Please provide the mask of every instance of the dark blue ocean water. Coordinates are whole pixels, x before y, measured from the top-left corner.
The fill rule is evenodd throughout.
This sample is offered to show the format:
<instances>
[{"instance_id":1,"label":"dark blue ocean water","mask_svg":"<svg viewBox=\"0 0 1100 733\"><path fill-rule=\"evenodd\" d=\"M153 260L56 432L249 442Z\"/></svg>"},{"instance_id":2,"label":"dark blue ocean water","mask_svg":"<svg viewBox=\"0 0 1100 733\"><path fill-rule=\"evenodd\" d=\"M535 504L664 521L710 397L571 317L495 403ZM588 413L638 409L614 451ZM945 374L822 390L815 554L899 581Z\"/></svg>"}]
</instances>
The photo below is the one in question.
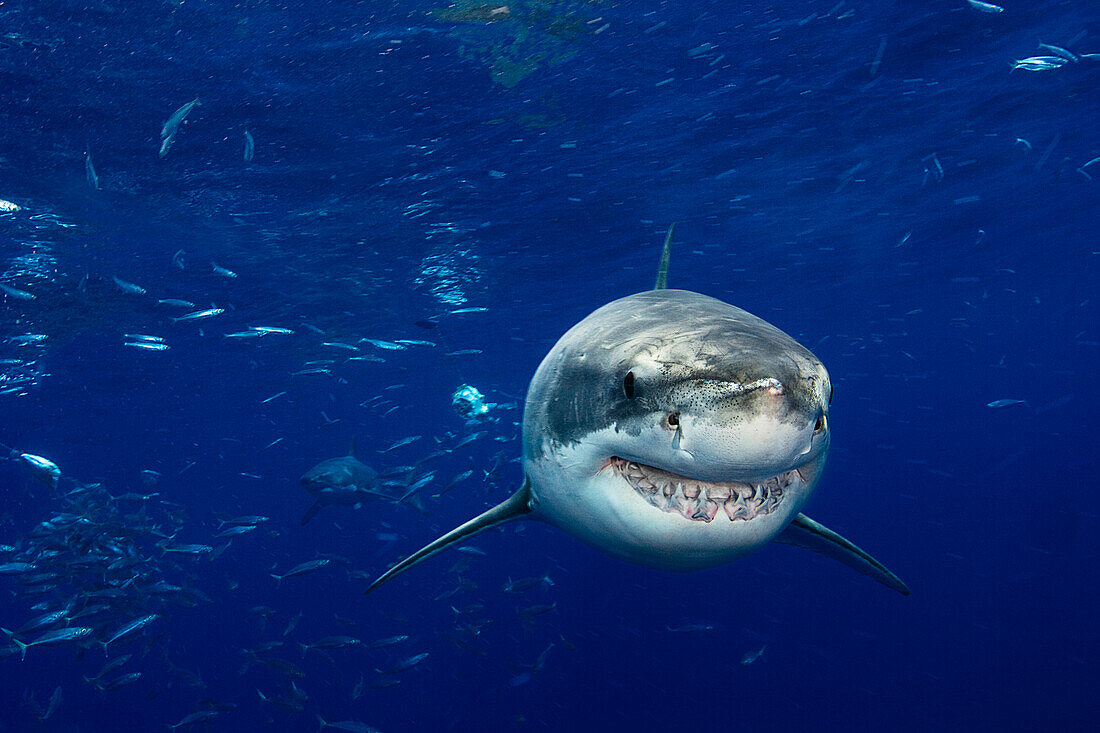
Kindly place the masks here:
<instances>
[{"instance_id":1,"label":"dark blue ocean water","mask_svg":"<svg viewBox=\"0 0 1100 733\"><path fill-rule=\"evenodd\" d=\"M954 0L925 2L695 3L522 2L496 3L10 2L0 5L0 200L0 283L36 297L0 296L0 443L57 463L64 477L52 492L20 460L0 461L0 540L17 554L63 552L65 584L0 576L0 626L14 630L46 609L87 607L95 589L118 592L94 626L99 640L146 612L159 618L110 649L139 680L110 691L86 682L106 661L96 643L33 647L0 660L0 731L156 731L205 710L204 730L315 730L325 721L358 720L382 731L493 730L1094 730L1098 714L1097 475L1098 248L1100 56L1065 60L1038 44L1100 54L1100 6L1083 0L1005 3L997 14ZM473 541L484 556L450 551L365 597L365 586L395 560L505 497L520 484L518 425L526 385L547 349L573 324L607 301L651 287L665 229L677 222L669 285L713 295L767 319L816 352L833 376L832 457L806 513L868 549L911 586L906 598L809 551L778 545L722 568L679 576L618 562L543 524L515 523ZM315 462L344 454L354 438L359 457L398 484L437 471L421 493L426 513L380 501L329 509L300 527L310 499L297 480ZM78 529L87 536L108 522L136 580L122 588L98 565L73 563L72 534L42 524L73 508L74 493L158 494L140 503L103 501ZM451 409L451 392L469 382L500 406L471 426ZM217 516L262 515L270 519L224 546ZM204 320L173 322L188 309L157 303L170 297L225 311ZM396 471L479 430L488 434L409 473ZM318 572L277 582L269 576L316 557L333 561ZM300 646L337 634L365 645L301 654ZM161 157L161 130L174 111L197 99ZM124 345L127 333L157 335L171 348L158 352ZM502 592L507 581L548 574L552 581L519 594ZM293 335L227 338L254 325L293 329ZM262 664L242 651L273 640L285 645L256 655L294 664ZM175 542L217 547L194 556L160 551ZM1011 68L1029 56L1054 56L1044 72ZM434 342L381 350L360 338ZM470 468L474 475L433 499L450 478ZM380 674L423 652L429 655L407 671ZM408 640L373 650L365 644L398 634ZM63 702L39 722L59 685ZM147 292L124 293L115 277Z\"/></svg>"}]
</instances>

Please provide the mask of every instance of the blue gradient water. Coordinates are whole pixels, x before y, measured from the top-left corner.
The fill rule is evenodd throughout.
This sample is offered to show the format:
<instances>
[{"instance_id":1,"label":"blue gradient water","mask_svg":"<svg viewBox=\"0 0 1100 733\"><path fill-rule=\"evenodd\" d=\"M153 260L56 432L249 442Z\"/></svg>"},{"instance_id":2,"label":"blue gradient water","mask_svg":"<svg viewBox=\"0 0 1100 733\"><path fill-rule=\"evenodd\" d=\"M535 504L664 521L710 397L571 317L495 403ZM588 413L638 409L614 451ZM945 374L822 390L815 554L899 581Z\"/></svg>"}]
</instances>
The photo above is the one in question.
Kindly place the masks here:
<instances>
[{"instance_id":1,"label":"blue gradient water","mask_svg":"<svg viewBox=\"0 0 1100 733\"><path fill-rule=\"evenodd\" d=\"M37 296L0 298L0 444L56 461L71 484L99 482L112 494L156 491L183 524L177 542L219 544L216 513L271 517L212 560L148 556L144 570L201 593L156 605L162 618L119 648L140 680L104 693L84 681L104 664L100 647L35 647L0 660L0 731L160 731L197 710L221 710L198 726L213 730L317 730L319 721L359 720L380 730L1093 730L1097 716L1097 493L1097 242L1100 56L1033 73L1011 67L1048 43L1079 54L1100 53L1100 8L1083 0L1008 4L991 14L957 0L877 3L829 0L804 4L529 2L504 5L401 3L6 3L0 6L0 198L20 208L0 215L0 283ZM542 524L511 525L474 541L486 556L450 552L364 598L366 583L396 559L506 496L519 484L518 410L495 409L496 421L467 427L449 405L454 388L470 382L495 403L519 402L541 357L568 327L608 300L651 287L665 229L678 223L669 284L719 297L777 324L820 356L834 380L832 459L807 513L875 554L913 588L906 599L833 562L792 547L770 547L729 567L679 576L616 562ZM311 501L297 478L356 439L362 461L388 471L482 428L490 434L431 463L438 476L422 493L427 514L382 502L327 509L305 528L298 521ZM17 461L0 461L0 544L25 545L62 502ZM40 612L18 577L0 576L0 627L16 628ZM393 647L301 653L297 645L333 635L411 638ZM240 651L272 639L304 679L249 661ZM320 555L340 558L322 571L276 583L269 575ZM160 298L181 298L225 313L189 323ZM162 158L160 131L173 111L198 98ZM234 340L223 335L259 325L293 328L294 335ZM150 352L125 345L124 333L158 334L171 349ZM384 351L358 339L429 340L438 345ZM505 582L546 573L554 583L512 595ZM380 678L377 672L424 651L430 655L412 669ZM43 723L36 720L59 685L64 701ZM449 478L472 468L473 477L434 499ZM459 587L449 568L465 556L467 585ZM516 610L553 603L555 609L527 620ZM293 375L326 358L330 374ZM111 278L141 285L145 295L124 294ZM322 342L356 344L371 362ZM423 438L386 454L378 451L412 434ZM246 129L256 141L253 160L243 160ZM261 634L255 607L275 609ZM298 711L269 701L296 695Z\"/></svg>"}]
</instances>

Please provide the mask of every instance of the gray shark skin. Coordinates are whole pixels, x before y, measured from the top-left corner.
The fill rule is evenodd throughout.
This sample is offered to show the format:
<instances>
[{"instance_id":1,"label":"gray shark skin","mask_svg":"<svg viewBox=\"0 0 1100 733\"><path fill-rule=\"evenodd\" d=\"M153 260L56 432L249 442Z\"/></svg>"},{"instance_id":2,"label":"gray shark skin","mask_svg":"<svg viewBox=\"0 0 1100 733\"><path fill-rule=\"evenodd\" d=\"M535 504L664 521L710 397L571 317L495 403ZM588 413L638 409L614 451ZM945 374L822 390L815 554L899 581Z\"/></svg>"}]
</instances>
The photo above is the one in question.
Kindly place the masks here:
<instances>
[{"instance_id":1,"label":"gray shark skin","mask_svg":"<svg viewBox=\"0 0 1100 733\"><path fill-rule=\"evenodd\" d=\"M315 498L315 502L307 511L300 522L303 526L313 519L323 507L333 505L355 505L369 498L377 496L389 497L372 490L372 485L378 475L376 471L358 460L354 455L354 447L349 455L322 461L305 473L300 480L302 484Z\"/></svg>"},{"instance_id":2,"label":"gray shark skin","mask_svg":"<svg viewBox=\"0 0 1100 733\"><path fill-rule=\"evenodd\" d=\"M410 567L493 526L522 517L547 522L605 552L631 562L672 571L689 571L729 563L773 541L801 546L833 558L907 596L910 589L887 568L853 544L800 513L820 479L830 444L828 413L833 389L826 369L814 355L776 327L736 307L696 292L662 289L667 273L668 240L655 290L624 297L599 308L564 334L539 365L528 388L523 423L523 486L508 499L427 545L373 581L368 593Z\"/></svg>"}]
</instances>

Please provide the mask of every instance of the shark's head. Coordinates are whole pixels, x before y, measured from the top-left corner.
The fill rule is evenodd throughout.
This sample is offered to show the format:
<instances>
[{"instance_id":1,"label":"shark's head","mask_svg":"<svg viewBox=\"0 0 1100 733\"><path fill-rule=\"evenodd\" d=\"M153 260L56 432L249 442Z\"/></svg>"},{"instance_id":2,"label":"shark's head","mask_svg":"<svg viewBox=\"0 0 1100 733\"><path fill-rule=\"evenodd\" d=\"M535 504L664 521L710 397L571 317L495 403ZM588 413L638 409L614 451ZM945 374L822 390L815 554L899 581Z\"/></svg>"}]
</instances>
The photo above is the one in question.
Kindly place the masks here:
<instances>
[{"instance_id":1,"label":"shark's head","mask_svg":"<svg viewBox=\"0 0 1100 733\"><path fill-rule=\"evenodd\" d=\"M700 294L675 290L654 290L619 299L595 311L564 335L541 363L528 390L524 420L524 462L535 515L608 552L634 562L675 570L688 570L726 563L767 543L795 517L809 497L821 473L829 447L828 407L833 389L821 361L785 333L741 309Z\"/></svg>"},{"instance_id":2,"label":"shark's head","mask_svg":"<svg viewBox=\"0 0 1100 733\"><path fill-rule=\"evenodd\" d=\"M377 474L374 470L359 461L354 457L349 455L325 460L319 463L304 474L300 480L305 489L311 493L316 494L325 489L355 488L368 489Z\"/></svg>"}]
</instances>

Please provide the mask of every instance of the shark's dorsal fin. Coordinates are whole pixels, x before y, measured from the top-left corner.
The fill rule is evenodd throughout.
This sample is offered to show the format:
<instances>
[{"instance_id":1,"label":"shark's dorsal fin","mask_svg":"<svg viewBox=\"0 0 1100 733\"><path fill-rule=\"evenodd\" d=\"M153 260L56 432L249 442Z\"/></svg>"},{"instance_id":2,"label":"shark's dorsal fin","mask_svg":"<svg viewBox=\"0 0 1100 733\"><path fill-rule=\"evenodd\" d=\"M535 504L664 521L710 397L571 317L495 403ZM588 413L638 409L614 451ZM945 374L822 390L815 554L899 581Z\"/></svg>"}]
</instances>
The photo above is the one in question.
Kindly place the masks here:
<instances>
[{"instance_id":1,"label":"shark's dorsal fin","mask_svg":"<svg viewBox=\"0 0 1100 733\"><path fill-rule=\"evenodd\" d=\"M356 438L352 437L349 448L348 455L356 459Z\"/></svg>"},{"instance_id":2,"label":"shark's dorsal fin","mask_svg":"<svg viewBox=\"0 0 1100 733\"><path fill-rule=\"evenodd\" d=\"M445 534L400 562L376 579L364 593L369 593L402 572L416 565L450 547L461 543L486 530L501 524L523 517L532 511L532 499L529 480L525 479L522 486L510 497L501 503Z\"/></svg>"},{"instance_id":3,"label":"shark's dorsal fin","mask_svg":"<svg viewBox=\"0 0 1100 733\"><path fill-rule=\"evenodd\" d=\"M775 542L794 545L808 549L836 560L877 581L905 595L910 595L910 590L895 574L867 553L846 539L803 514L799 514L786 529L776 537Z\"/></svg>"},{"instance_id":4,"label":"shark's dorsal fin","mask_svg":"<svg viewBox=\"0 0 1100 733\"><path fill-rule=\"evenodd\" d=\"M671 245L674 233L675 223L672 223L669 228L666 237L658 269L654 290L658 290L667 289L667 284Z\"/></svg>"}]
</instances>

